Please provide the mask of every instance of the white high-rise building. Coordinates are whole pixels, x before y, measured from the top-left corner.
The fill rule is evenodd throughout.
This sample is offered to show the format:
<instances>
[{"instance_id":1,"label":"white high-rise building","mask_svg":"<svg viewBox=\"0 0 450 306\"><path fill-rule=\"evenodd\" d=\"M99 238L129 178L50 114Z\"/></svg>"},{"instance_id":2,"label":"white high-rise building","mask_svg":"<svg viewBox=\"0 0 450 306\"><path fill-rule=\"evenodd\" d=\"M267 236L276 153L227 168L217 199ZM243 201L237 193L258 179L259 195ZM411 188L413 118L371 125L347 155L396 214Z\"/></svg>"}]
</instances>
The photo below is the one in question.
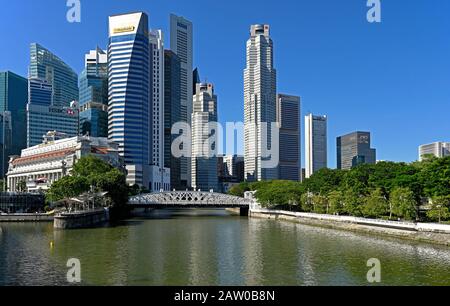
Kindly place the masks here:
<instances>
[{"instance_id":1,"label":"white high-rise building","mask_svg":"<svg viewBox=\"0 0 450 306\"><path fill-rule=\"evenodd\" d=\"M170 17L170 49L177 55L180 62L180 80L181 84L180 93L181 100L180 115L181 121L191 125L191 117L193 109L192 102L193 104L193 27L192 23L184 18L172 14ZM189 158L181 158L180 163L180 175L182 186L191 187L191 167ZM184 149L191 153L192 148L189 147Z\"/></svg>"},{"instance_id":2,"label":"white high-rise building","mask_svg":"<svg viewBox=\"0 0 450 306\"><path fill-rule=\"evenodd\" d=\"M256 181L278 179L278 168L272 168L264 167L263 163L268 156L262 156L271 146L273 151L279 148L273 148L277 143L272 144L271 124L277 121L276 114L276 71L273 64L273 43L270 37L270 29L269 25L259 25L251 25L250 39L247 42L247 60L246 67L244 71L244 92L245 140L245 178L249 181ZM267 127L267 134L263 129ZM266 133L268 137L263 137Z\"/></svg>"},{"instance_id":3,"label":"white high-rise building","mask_svg":"<svg viewBox=\"0 0 450 306\"><path fill-rule=\"evenodd\" d=\"M420 146L419 149L419 160L421 161L428 155L434 156L440 158L448 156L450 156L450 142L436 142L434 143Z\"/></svg>"},{"instance_id":4,"label":"white high-rise building","mask_svg":"<svg viewBox=\"0 0 450 306\"><path fill-rule=\"evenodd\" d=\"M151 108L152 112L151 117L151 134L150 149L151 153L150 168L150 191L170 190L170 169L164 167L164 45L163 34L161 30L157 30L149 32L149 37L151 64L151 80Z\"/></svg>"},{"instance_id":5,"label":"white high-rise building","mask_svg":"<svg viewBox=\"0 0 450 306\"><path fill-rule=\"evenodd\" d=\"M193 101L192 128L192 142L191 175L192 187L196 190L202 190L207 191L211 190L218 191L218 164L217 153L218 147L217 138L218 134L217 127L217 97L214 93L214 89L212 84L205 84L197 84L196 91Z\"/></svg>"},{"instance_id":6,"label":"white high-rise building","mask_svg":"<svg viewBox=\"0 0 450 306\"><path fill-rule=\"evenodd\" d=\"M305 117L305 149L306 153L305 158L305 177L309 178L317 171L324 168L327 168L327 116L315 116L311 114Z\"/></svg>"}]
</instances>

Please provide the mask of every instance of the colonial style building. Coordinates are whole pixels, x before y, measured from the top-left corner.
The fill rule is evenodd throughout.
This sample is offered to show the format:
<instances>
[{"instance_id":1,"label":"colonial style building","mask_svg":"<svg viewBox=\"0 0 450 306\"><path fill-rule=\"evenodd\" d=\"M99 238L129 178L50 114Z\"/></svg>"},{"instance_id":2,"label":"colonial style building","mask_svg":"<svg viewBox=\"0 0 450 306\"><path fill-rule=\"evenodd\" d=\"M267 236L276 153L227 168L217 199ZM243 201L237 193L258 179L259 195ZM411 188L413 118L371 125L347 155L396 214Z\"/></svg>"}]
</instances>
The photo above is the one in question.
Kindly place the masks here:
<instances>
[{"instance_id":1,"label":"colonial style building","mask_svg":"<svg viewBox=\"0 0 450 306\"><path fill-rule=\"evenodd\" d=\"M42 144L26 149L22 150L21 156L11 156L9 163L9 170L7 174L7 184L9 192L27 191L32 192L48 190L52 183L70 174L73 167L77 160L88 155L93 155L102 159L116 167L121 167L121 160L119 156L118 144L111 141L106 138L98 138L83 136L68 138L63 134L55 132L50 132L45 136ZM26 190L23 190L24 184L26 184Z\"/></svg>"}]
</instances>

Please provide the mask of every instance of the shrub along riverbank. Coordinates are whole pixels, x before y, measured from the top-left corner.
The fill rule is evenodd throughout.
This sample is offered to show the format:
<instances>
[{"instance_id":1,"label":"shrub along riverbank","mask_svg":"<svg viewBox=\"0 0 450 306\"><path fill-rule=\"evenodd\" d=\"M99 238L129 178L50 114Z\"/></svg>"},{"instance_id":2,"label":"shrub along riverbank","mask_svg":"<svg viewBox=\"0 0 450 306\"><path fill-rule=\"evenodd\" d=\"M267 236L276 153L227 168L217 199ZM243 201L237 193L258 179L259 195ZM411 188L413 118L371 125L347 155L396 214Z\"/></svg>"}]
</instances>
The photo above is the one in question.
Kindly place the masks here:
<instances>
[{"instance_id":1,"label":"shrub along riverbank","mask_svg":"<svg viewBox=\"0 0 450 306\"><path fill-rule=\"evenodd\" d=\"M323 169L301 183L288 181L270 181L251 183L243 183L232 188L230 194L242 197L246 191L256 191L255 196L264 208L275 209L284 209L297 211L371 218L414 220L419 219L419 206L423 204L424 199L430 200L425 214L420 216L422 221L443 222L450 220L450 157L442 158L427 157L423 162L405 163L381 162L375 165L360 165L350 170L339 170Z\"/></svg>"}]
</instances>

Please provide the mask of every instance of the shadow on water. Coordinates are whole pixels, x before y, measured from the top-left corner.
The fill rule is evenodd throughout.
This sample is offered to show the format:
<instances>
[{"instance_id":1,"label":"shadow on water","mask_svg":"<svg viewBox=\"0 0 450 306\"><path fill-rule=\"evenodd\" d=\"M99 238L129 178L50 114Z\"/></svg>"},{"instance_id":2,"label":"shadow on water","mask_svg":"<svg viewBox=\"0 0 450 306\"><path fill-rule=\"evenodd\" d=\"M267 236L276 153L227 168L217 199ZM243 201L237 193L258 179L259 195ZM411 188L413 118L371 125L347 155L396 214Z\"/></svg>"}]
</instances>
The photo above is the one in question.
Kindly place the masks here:
<instances>
[{"instance_id":1,"label":"shadow on water","mask_svg":"<svg viewBox=\"0 0 450 306\"><path fill-rule=\"evenodd\" d=\"M164 221L183 219L189 218L192 219L209 219L213 218L219 220L223 219L238 218L244 218L237 215L235 215L223 209L207 209L209 210L199 209L188 208L184 209L154 209L146 211L144 210L138 210L132 211L129 218L125 220L116 221L111 223L109 227L116 227L139 226L143 224L144 222L154 220Z\"/></svg>"}]
</instances>

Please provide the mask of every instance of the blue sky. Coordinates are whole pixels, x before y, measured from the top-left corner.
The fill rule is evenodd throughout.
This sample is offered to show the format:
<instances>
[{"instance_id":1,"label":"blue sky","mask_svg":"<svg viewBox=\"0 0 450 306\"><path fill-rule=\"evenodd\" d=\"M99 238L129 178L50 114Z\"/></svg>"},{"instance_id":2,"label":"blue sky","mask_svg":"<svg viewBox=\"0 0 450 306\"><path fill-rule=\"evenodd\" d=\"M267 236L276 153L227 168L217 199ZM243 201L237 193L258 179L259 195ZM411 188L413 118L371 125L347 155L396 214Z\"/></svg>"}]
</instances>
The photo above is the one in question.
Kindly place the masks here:
<instances>
[{"instance_id":1,"label":"blue sky","mask_svg":"<svg viewBox=\"0 0 450 306\"><path fill-rule=\"evenodd\" d=\"M51 50L79 72L83 69L84 54L98 45L104 48L107 43L107 16L113 14L141 10L150 14L150 27L164 29L168 48L168 28L169 14L173 12L192 20L195 28L195 65L199 67L202 78L214 83L219 99L219 115L222 122L243 120L243 70L245 66L245 46L251 23L270 23L275 47L275 63L278 73L278 92L302 96L302 112L329 115L329 167L336 166L335 137L356 130L372 131L373 146L377 148L379 160L416 161L418 145L435 141L450 141L450 17L450 0L382 0L382 24L369 24L366 19L366 0L258 0L223 1L185 0L81 0L82 8L81 24L71 24L66 21L66 0L0 0L0 70L10 70L26 76L29 59L29 44L36 41Z\"/></svg>"}]
</instances>

